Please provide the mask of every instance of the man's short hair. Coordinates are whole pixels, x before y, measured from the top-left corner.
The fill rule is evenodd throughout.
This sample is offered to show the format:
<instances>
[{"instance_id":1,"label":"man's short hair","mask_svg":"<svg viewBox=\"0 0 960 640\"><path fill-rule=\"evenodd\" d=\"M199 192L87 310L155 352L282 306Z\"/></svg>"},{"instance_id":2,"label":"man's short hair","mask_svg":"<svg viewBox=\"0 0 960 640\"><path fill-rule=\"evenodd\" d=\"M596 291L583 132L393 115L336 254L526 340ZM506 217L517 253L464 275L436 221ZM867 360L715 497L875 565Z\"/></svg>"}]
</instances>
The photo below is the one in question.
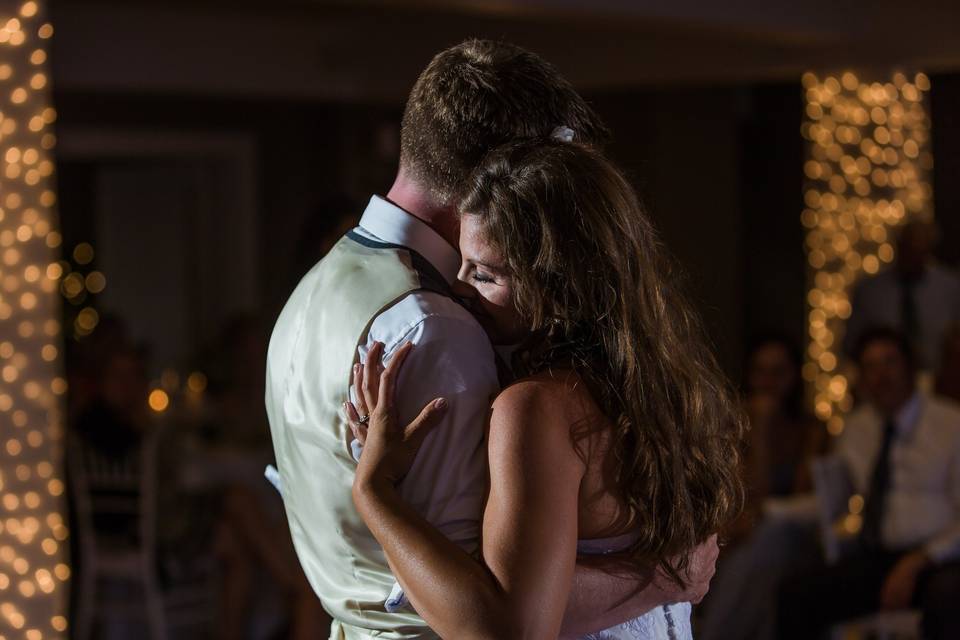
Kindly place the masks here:
<instances>
[{"instance_id":1,"label":"man's short hair","mask_svg":"<svg viewBox=\"0 0 960 640\"><path fill-rule=\"evenodd\" d=\"M915 364L915 356L914 349L907 335L902 331L892 327L882 326L874 326L863 331L857 340L853 354L858 364L862 364L862 357L867 348L877 342L886 342L897 347L909 367L913 368Z\"/></svg>"},{"instance_id":2,"label":"man's short hair","mask_svg":"<svg viewBox=\"0 0 960 640\"><path fill-rule=\"evenodd\" d=\"M486 153L499 145L516 139L550 135L557 127L566 126L573 130L577 141L600 146L607 141L608 132L601 119L554 67L537 55L511 44L487 40L470 39L437 54L422 73L411 91L403 116L401 132L401 166L426 188L436 204L452 204L464 186L467 178Z\"/></svg>"}]
</instances>

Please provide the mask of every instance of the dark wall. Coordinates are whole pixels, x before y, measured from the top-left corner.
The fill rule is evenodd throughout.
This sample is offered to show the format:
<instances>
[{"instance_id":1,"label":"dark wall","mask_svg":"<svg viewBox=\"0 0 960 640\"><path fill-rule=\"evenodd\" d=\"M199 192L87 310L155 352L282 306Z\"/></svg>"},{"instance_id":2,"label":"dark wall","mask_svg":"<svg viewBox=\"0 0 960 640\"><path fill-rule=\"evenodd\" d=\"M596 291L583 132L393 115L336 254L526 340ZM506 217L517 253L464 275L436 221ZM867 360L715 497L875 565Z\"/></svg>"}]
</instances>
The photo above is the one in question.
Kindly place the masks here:
<instances>
[{"instance_id":1,"label":"dark wall","mask_svg":"<svg viewBox=\"0 0 960 640\"><path fill-rule=\"evenodd\" d=\"M594 96L593 102L613 130L614 139L609 151L631 176L663 238L683 268L723 364L733 377L739 377L744 346L756 333L772 330L787 333L800 343L804 337L805 256L800 222L802 150L799 128L802 106L799 85L786 84L743 88L661 89Z\"/></svg>"},{"instance_id":2,"label":"dark wall","mask_svg":"<svg viewBox=\"0 0 960 640\"><path fill-rule=\"evenodd\" d=\"M394 157L384 158L383 127L400 119L397 109L372 106L305 103L301 102L225 100L176 96L145 96L55 93L59 130L108 130L123 136L123 132L162 131L252 135L256 142L256 170L260 242L260 294L263 316L272 319L302 274L301 268L321 246L320 238L337 224L336 216L322 209L332 203L348 202L355 208L363 207L363 197L378 185L388 184L394 170ZM67 228L76 226L67 218L80 215L88 219L90 203L79 202L89 194L89 186L82 187L81 164L66 164L60 168L60 181L68 190L61 199L61 215ZM319 239L315 246L305 238L304 230ZM92 159L82 165L88 174ZM115 157L103 162L118 162Z\"/></svg>"},{"instance_id":3,"label":"dark wall","mask_svg":"<svg viewBox=\"0 0 960 640\"><path fill-rule=\"evenodd\" d=\"M678 262L688 281L688 288L701 311L722 360L729 367L735 366L740 348L742 316L739 301L741 297L741 216L739 192L738 141L740 91L728 89L702 89L698 90L645 90L595 96L592 101L611 129L614 137L608 150L632 180L663 240Z\"/></svg>"},{"instance_id":4,"label":"dark wall","mask_svg":"<svg viewBox=\"0 0 960 640\"><path fill-rule=\"evenodd\" d=\"M753 332L773 328L803 338L804 261L800 223L801 140L798 131L801 105L798 88L792 84L752 88L663 89L607 93L590 98L615 135L609 150L635 184L658 230L688 277L689 286L727 371L738 377L743 347ZM162 130L247 133L256 139L260 229L259 252L261 313L270 322L303 272L320 255L324 235L336 226L344 208L353 206L357 215L371 194L387 190L395 169L400 106L376 106L109 95L67 94L56 95L60 128L108 128L112 131ZM89 210L76 199L85 197L78 165L61 167L63 186L71 188L62 201L62 216L89 215Z\"/></svg>"},{"instance_id":5,"label":"dark wall","mask_svg":"<svg viewBox=\"0 0 960 640\"><path fill-rule=\"evenodd\" d=\"M750 91L750 109L741 129L741 187L744 220L743 246L744 330L747 337L771 331L782 332L794 339L799 346L806 341L806 257L804 249L804 230L801 224L804 143L799 133L803 107L802 94L799 84L757 86Z\"/></svg>"},{"instance_id":6,"label":"dark wall","mask_svg":"<svg viewBox=\"0 0 960 640\"><path fill-rule=\"evenodd\" d=\"M935 160L933 173L934 211L942 235L938 250L940 260L956 268L960 263L960 74L943 74L932 76L930 93L932 126L931 131L933 152Z\"/></svg>"}]
</instances>

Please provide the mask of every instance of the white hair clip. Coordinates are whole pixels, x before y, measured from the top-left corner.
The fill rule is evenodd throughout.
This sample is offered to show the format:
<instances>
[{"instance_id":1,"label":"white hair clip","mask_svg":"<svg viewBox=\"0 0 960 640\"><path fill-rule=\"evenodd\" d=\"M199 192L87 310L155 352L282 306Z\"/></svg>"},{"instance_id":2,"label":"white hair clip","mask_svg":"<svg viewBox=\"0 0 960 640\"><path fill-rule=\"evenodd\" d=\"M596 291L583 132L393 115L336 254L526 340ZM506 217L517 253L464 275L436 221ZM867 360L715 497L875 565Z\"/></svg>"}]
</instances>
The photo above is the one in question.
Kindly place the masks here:
<instances>
[{"instance_id":1,"label":"white hair clip","mask_svg":"<svg viewBox=\"0 0 960 640\"><path fill-rule=\"evenodd\" d=\"M551 138L565 142L572 142L574 138L575 134L574 130L566 126L558 126L551 134Z\"/></svg>"}]
</instances>

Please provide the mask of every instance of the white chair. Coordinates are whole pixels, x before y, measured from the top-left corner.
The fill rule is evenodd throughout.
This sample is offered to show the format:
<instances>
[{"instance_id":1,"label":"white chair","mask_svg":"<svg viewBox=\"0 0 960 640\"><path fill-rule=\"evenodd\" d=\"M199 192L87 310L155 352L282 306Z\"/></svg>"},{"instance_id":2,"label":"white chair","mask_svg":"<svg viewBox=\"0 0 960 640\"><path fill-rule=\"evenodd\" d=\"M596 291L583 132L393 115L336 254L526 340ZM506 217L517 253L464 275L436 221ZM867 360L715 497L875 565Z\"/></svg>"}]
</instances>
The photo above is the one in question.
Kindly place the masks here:
<instances>
[{"instance_id":1,"label":"white chair","mask_svg":"<svg viewBox=\"0 0 960 640\"><path fill-rule=\"evenodd\" d=\"M76 639L89 640L98 611L119 617L145 616L150 640L166 640L164 605L156 574L155 522L156 518L156 460L157 438L155 433L144 434L140 448L125 459L119 460L107 457L89 447L78 437L70 435L66 454L75 507L81 570L73 588L78 589L74 621ZM112 541L94 528L94 514L122 518L132 523L136 530L136 541ZM102 581L139 586L139 603L135 604L125 597L122 601L97 601Z\"/></svg>"},{"instance_id":2,"label":"white chair","mask_svg":"<svg viewBox=\"0 0 960 640\"><path fill-rule=\"evenodd\" d=\"M174 585L164 588L163 593L165 619L167 627L167 637L173 640L183 640L187 638L206 638L210 637L216 609L216 585L213 579L216 571L216 567L203 567L204 571L198 575L187 580L180 580Z\"/></svg>"},{"instance_id":3,"label":"white chair","mask_svg":"<svg viewBox=\"0 0 960 640\"><path fill-rule=\"evenodd\" d=\"M838 456L823 456L813 460L811 464L812 477L819 507L821 535L826 562L833 565L855 545L855 531L844 537L838 534L837 522L848 513L849 500L853 493L853 488L845 462ZM915 610L882 611L834 625L831 631L831 640L856 640L868 638L875 640L915 640L919 638L920 612Z\"/></svg>"},{"instance_id":4,"label":"white chair","mask_svg":"<svg viewBox=\"0 0 960 640\"><path fill-rule=\"evenodd\" d=\"M851 540L843 540L837 535L836 522L848 512L849 499L853 494L853 488L845 462L839 456L822 456L814 459L811 463L811 473L819 511L819 523L826 564L834 564L851 546Z\"/></svg>"}]
</instances>

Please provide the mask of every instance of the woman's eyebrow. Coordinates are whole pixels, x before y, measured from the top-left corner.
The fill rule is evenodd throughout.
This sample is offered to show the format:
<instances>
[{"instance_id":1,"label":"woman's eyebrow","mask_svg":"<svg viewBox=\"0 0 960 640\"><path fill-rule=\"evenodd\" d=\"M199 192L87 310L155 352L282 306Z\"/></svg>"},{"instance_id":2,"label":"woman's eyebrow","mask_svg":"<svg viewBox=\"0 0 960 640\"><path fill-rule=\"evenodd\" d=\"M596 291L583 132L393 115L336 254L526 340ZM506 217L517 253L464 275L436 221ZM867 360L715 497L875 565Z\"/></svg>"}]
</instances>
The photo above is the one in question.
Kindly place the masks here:
<instances>
[{"instance_id":1,"label":"woman's eyebrow","mask_svg":"<svg viewBox=\"0 0 960 640\"><path fill-rule=\"evenodd\" d=\"M500 265L496 265L494 264L481 261L481 260L472 259L468 261L474 264L474 265L479 266L495 271L504 271L504 267Z\"/></svg>"}]
</instances>

